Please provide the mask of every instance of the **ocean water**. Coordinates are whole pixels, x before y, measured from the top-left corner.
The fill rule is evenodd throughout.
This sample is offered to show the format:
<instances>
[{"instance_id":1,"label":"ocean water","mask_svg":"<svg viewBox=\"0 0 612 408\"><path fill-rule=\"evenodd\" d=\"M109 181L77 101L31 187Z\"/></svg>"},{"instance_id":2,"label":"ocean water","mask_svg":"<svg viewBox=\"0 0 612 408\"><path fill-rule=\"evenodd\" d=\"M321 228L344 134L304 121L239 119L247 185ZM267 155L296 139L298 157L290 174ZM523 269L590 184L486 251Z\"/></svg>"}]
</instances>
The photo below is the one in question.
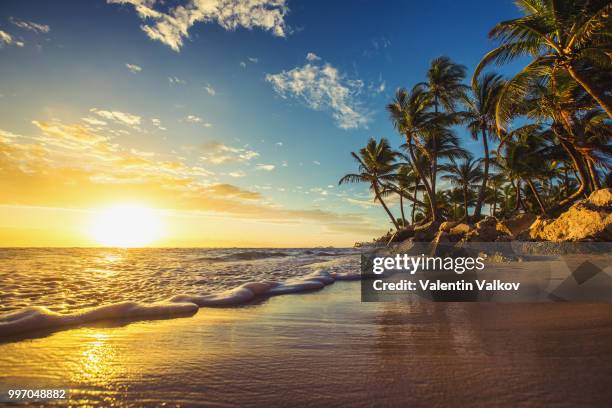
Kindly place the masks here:
<instances>
[{"instance_id":1,"label":"ocean water","mask_svg":"<svg viewBox=\"0 0 612 408\"><path fill-rule=\"evenodd\" d=\"M11 249L0 249L0 336L41 328L70 325L94 320L193 313L201 306L229 306L247 303L257 296L274 295L317 289L338 279L357 279L359 272L359 252L353 249L165 249L27 248Z\"/></svg>"}]
</instances>

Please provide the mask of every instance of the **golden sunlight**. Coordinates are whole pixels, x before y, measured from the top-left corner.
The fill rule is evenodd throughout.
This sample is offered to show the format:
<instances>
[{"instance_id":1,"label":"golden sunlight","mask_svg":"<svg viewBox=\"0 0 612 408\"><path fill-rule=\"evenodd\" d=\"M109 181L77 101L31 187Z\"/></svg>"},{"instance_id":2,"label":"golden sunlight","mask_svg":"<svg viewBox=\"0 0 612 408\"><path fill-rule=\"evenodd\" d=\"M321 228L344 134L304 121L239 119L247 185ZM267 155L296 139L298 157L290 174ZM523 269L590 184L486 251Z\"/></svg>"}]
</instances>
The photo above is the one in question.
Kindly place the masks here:
<instances>
[{"instance_id":1,"label":"golden sunlight","mask_svg":"<svg viewBox=\"0 0 612 408\"><path fill-rule=\"evenodd\" d=\"M113 247L140 247L148 245L159 239L160 233L160 220L153 210L145 207L133 205L122 205L109 208L101 211L96 215L91 232L95 240L101 245Z\"/></svg>"}]
</instances>

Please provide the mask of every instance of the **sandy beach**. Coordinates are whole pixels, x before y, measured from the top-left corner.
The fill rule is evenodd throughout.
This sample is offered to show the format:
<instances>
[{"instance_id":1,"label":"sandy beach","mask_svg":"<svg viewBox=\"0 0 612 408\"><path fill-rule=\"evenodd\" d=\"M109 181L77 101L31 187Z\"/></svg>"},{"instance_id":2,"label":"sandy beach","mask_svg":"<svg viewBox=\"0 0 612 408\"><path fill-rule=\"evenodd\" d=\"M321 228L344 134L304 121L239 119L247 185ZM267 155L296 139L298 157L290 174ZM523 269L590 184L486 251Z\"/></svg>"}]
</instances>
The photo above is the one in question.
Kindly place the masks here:
<instances>
[{"instance_id":1,"label":"sandy beach","mask_svg":"<svg viewBox=\"0 0 612 408\"><path fill-rule=\"evenodd\" d=\"M337 282L317 292L275 297L246 306L226 309L202 308L192 317L108 325L103 323L54 333L42 337L0 344L0 387L4 396L9 388L67 388L71 404L107 406L260 406L429 406L460 405L483 406L609 406L612 396L609 381L612 375L612 304L568 304L364 303L360 301L359 282ZM69 405L68 401L52 401L58 405Z\"/></svg>"}]
</instances>

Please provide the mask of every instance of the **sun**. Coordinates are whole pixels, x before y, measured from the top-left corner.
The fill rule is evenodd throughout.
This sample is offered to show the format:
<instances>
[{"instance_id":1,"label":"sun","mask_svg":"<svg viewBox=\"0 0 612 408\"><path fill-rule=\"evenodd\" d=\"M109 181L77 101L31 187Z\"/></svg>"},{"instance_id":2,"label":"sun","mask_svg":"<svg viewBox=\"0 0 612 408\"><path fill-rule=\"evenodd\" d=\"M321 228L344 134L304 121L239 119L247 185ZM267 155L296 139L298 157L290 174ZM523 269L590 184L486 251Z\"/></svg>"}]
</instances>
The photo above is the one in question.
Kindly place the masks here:
<instances>
[{"instance_id":1,"label":"sun","mask_svg":"<svg viewBox=\"0 0 612 408\"><path fill-rule=\"evenodd\" d=\"M112 247L141 247L149 245L159 239L160 231L160 221L159 217L152 209L136 205L121 205L105 209L96 214L92 228L92 234L94 239L101 245Z\"/></svg>"}]
</instances>

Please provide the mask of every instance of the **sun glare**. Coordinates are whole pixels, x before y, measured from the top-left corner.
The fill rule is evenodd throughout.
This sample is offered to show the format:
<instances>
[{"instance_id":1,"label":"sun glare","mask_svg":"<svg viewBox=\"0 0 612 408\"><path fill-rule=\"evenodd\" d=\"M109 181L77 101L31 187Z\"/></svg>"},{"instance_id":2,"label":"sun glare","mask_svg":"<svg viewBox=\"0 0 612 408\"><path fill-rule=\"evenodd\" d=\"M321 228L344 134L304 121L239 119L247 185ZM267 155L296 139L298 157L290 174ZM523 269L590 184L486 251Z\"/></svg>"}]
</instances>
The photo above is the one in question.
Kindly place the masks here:
<instances>
[{"instance_id":1,"label":"sun glare","mask_svg":"<svg viewBox=\"0 0 612 408\"><path fill-rule=\"evenodd\" d=\"M92 234L95 240L102 245L112 247L140 247L148 245L154 242L159 238L160 230L160 223L159 218L153 210L145 207L137 206L124 205L122 206L117 206L103 210L98 213L93 223Z\"/></svg>"}]
</instances>

